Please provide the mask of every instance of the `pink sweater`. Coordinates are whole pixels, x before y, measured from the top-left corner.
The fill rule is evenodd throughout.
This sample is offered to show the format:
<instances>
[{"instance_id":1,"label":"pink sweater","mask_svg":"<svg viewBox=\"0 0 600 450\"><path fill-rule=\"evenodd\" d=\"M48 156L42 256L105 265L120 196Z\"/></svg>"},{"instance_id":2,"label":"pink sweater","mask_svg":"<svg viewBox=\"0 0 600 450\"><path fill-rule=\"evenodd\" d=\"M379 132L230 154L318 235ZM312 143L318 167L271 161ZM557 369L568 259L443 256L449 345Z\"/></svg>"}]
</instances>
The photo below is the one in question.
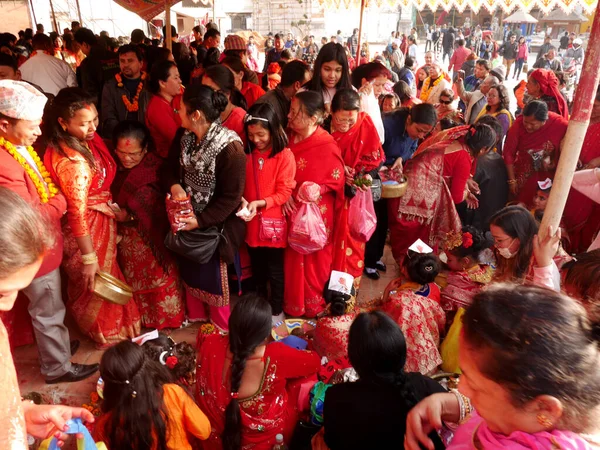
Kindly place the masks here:
<instances>
[{"instance_id":1,"label":"pink sweater","mask_svg":"<svg viewBox=\"0 0 600 450\"><path fill-rule=\"evenodd\" d=\"M575 172L571 186L597 203L600 203L600 168L584 170ZM588 249L590 251L600 248L600 234L597 235L594 241Z\"/></svg>"}]
</instances>

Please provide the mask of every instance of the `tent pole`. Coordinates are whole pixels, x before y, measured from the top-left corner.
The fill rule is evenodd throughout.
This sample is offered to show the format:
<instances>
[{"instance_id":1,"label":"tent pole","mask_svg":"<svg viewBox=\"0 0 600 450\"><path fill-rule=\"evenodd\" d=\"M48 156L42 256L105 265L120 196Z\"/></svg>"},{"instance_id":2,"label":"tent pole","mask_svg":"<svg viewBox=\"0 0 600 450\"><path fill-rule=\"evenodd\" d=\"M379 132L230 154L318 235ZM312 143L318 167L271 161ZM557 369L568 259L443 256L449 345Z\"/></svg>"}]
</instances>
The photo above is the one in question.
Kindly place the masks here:
<instances>
[{"instance_id":1,"label":"tent pole","mask_svg":"<svg viewBox=\"0 0 600 450\"><path fill-rule=\"evenodd\" d=\"M53 23L55 31L60 34L56 20L54 8L52 0L49 1L51 10Z\"/></svg>"},{"instance_id":2,"label":"tent pole","mask_svg":"<svg viewBox=\"0 0 600 450\"><path fill-rule=\"evenodd\" d=\"M34 1L30 0L28 2L31 9L31 11L34 23L33 22L32 29L36 27L37 21L33 4L33 2Z\"/></svg>"},{"instance_id":3,"label":"tent pole","mask_svg":"<svg viewBox=\"0 0 600 450\"><path fill-rule=\"evenodd\" d=\"M361 0L360 20L359 21L359 31L357 45L356 62L356 66L360 65L361 41L363 26L363 17L366 4L366 0Z\"/></svg>"},{"instance_id":4,"label":"tent pole","mask_svg":"<svg viewBox=\"0 0 600 450\"><path fill-rule=\"evenodd\" d=\"M586 51L579 84L576 90L573 106L573 113L570 118L566 134L561 145L561 152L556 173L553 181L553 185L542 221L539 234L541 239L546 237L549 225L555 230L559 227L560 222L569 193L572 181L589 123L600 75L600 14L596 14L593 23Z\"/></svg>"},{"instance_id":5,"label":"tent pole","mask_svg":"<svg viewBox=\"0 0 600 450\"><path fill-rule=\"evenodd\" d=\"M213 0L212 3L212 22L216 24L216 20L215 17L216 17L215 13L216 5L215 7L216 0Z\"/></svg>"},{"instance_id":6,"label":"tent pole","mask_svg":"<svg viewBox=\"0 0 600 450\"><path fill-rule=\"evenodd\" d=\"M83 24L81 12L79 0L76 0L76 4L78 16L79 21L81 25L82 27L83 25Z\"/></svg>"},{"instance_id":7,"label":"tent pole","mask_svg":"<svg viewBox=\"0 0 600 450\"><path fill-rule=\"evenodd\" d=\"M165 47L169 49L170 50L172 50L172 41L171 24L170 5L171 7L169 0L165 0L165 8L166 24L165 43Z\"/></svg>"}]
</instances>

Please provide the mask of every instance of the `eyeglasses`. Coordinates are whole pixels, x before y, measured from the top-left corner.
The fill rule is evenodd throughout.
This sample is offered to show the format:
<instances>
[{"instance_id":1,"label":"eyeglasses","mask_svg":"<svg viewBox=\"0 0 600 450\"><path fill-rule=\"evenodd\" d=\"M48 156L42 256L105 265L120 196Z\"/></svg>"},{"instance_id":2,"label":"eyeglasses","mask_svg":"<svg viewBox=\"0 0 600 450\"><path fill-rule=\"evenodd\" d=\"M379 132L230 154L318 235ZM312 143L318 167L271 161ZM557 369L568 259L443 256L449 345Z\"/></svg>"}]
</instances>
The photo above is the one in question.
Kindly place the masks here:
<instances>
[{"instance_id":1,"label":"eyeglasses","mask_svg":"<svg viewBox=\"0 0 600 450\"><path fill-rule=\"evenodd\" d=\"M439 102L439 103L444 105L448 105L452 104L453 101L445 101L440 99Z\"/></svg>"}]
</instances>

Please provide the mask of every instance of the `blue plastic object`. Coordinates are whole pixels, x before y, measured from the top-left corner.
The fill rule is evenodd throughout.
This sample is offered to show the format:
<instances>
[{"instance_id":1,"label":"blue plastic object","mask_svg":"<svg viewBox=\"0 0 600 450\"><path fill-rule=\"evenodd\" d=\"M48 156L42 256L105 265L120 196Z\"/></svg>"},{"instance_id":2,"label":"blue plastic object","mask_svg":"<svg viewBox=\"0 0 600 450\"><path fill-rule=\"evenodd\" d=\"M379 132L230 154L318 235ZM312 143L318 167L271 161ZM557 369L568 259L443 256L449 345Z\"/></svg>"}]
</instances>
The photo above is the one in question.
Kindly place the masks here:
<instances>
[{"instance_id":1,"label":"blue plastic object","mask_svg":"<svg viewBox=\"0 0 600 450\"><path fill-rule=\"evenodd\" d=\"M84 437L82 446L78 441L78 450L97 450L97 446L88 430L82 422L80 418L76 418L67 421L68 429L65 433L70 434L74 434L81 433ZM53 438L49 445L48 450L59 450L57 438Z\"/></svg>"},{"instance_id":2,"label":"blue plastic object","mask_svg":"<svg viewBox=\"0 0 600 450\"><path fill-rule=\"evenodd\" d=\"M291 335L288 336L281 340L281 342L290 347L294 348L298 350L304 350L306 349L308 345L307 341L297 336Z\"/></svg>"}]
</instances>

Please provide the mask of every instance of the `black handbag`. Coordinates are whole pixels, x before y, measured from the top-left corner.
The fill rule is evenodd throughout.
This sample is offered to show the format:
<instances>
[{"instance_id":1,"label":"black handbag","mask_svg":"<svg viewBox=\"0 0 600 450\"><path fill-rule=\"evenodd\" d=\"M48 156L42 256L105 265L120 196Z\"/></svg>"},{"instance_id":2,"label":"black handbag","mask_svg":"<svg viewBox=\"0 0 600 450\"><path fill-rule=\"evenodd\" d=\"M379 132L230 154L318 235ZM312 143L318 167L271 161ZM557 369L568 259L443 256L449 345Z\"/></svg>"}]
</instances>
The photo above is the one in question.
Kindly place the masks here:
<instances>
[{"instance_id":1,"label":"black handbag","mask_svg":"<svg viewBox=\"0 0 600 450\"><path fill-rule=\"evenodd\" d=\"M166 247L177 254L200 264L205 264L211 259L217 250L221 240L228 241L221 230L216 225L203 230L197 229L188 231L184 230L175 233L169 232L166 237L164 242Z\"/></svg>"}]
</instances>

